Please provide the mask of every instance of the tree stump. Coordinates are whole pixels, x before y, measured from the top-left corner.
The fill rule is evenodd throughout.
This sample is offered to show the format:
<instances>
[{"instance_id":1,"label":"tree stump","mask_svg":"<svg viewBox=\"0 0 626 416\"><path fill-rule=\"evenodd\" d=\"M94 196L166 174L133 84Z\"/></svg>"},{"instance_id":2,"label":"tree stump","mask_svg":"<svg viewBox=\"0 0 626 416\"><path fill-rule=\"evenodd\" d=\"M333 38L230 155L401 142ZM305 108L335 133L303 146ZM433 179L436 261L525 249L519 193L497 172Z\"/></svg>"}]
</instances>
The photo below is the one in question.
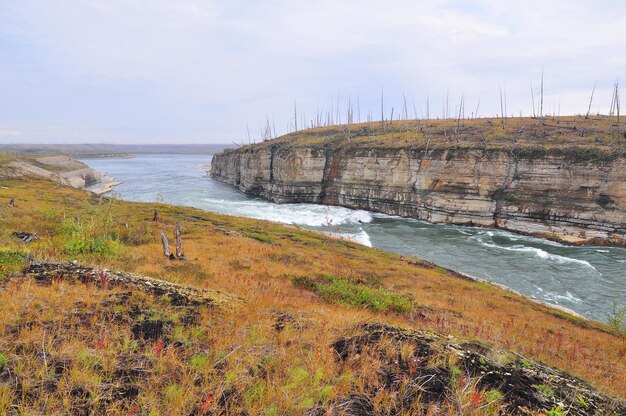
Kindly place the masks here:
<instances>
[{"instance_id":1,"label":"tree stump","mask_svg":"<svg viewBox=\"0 0 626 416\"><path fill-rule=\"evenodd\" d=\"M182 239L180 229L180 225L177 221L175 228L176 250L176 258L180 260L187 260L185 256L184 255L182 247Z\"/></svg>"},{"instance_id":2,"label":"tree stump","mask_svg":"<svg viewBox=\"0 0 626 416\"><path fill-rule=\"evenodd\" d=\"M169 245L168 240L163 231L160 232L163 247L164 255L167 257L171 257L171 255L169 251Z\"/></svg>"}]
</instances>

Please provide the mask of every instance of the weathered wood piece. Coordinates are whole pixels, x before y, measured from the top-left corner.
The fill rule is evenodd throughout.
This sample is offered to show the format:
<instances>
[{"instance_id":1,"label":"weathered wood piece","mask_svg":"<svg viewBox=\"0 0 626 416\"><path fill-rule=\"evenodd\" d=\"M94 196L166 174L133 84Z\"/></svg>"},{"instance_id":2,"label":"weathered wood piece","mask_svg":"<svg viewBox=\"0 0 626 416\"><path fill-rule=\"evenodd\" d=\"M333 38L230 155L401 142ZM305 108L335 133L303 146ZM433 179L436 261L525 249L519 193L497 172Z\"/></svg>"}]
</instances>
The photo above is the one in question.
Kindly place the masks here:
<instances>
[{"instance_id":1,"label":"weathered wood piece","mask_svg":"<svg viewBox=\"0 0 626 416\"><path fill-rule=\"evenodd\" d=\"M160 234L162 242L164 255L167 257L171 257L171 255L169 251L169 243L167 238L164 232L162 231L161 230Z\"/></svg>"},{"instance_id":2,"label":"weathered wood piece","mask_svg":"<svg viewBox=\"0 0 626 416\"><path fill-rule=\"evenodd\" d=\"M180 224L177 222L175 226L176 251L176 258L179 260L187 260L187 259L184 255L182 247L182 240L180 228Z\"/></svg>"},{"instance_id":3,"label":"weathered wood piece","mask_svg":"<svg viewBox=\"0 0 626 416\"><path fill-rule=\"evenodd\" d=\"M38 240L39 236L35 233L21 232L13 232L11 235L16 238L20 240L24 243L28 243L34 240Z\"/></svg>"}]
</instances>

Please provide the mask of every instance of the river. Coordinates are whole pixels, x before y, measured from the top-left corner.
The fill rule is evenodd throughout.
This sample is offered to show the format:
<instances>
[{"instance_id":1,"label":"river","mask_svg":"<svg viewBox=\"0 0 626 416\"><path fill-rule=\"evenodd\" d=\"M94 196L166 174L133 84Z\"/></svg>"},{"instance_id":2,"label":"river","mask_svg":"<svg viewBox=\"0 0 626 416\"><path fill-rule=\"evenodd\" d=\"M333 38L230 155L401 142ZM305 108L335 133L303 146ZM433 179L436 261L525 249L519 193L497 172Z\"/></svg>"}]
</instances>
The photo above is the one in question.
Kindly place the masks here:
<instances>
[{"instance_id":1,"label":"river","mask_svg":"<svg viewBox=\"0 0 626 416\"><path fill-rule=\"evenodd\" d=\"M589 318L606 322L613 303L626 304L626 248L592 246L572 247L545 240L499 230L447 225L438 225L359 210L310 204L276 204L243 194L233 187L207 177L211 156L201 155L150 155L120 159L95 159L83 160L88 165L123 182L113 190L119 198L132 201L158 202L195 207L209 211L287 223L317 230L325 230L345 234L360 243L393 252L425 259L451 269L502 284L528 296L569 308Z\"/></svg>"}]
</instances>

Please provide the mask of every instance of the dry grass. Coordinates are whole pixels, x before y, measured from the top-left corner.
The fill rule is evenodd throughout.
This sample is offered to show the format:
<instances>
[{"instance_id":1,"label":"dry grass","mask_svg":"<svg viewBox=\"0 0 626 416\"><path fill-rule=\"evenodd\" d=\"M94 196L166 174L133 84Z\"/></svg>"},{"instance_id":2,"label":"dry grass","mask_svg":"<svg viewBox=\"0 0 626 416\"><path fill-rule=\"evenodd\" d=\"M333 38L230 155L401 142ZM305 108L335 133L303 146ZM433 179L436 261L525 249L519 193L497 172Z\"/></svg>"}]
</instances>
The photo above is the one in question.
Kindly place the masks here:
<instances>
[{"instance_id":1,"label":"dry grass","mask_svg":"<svg viewBox=\"0 0 626 416\"><path fill-rule=\"evenodd\" d=\"M0 189L0 246L5 251L26 252L40 260L80 260L83 264L141 273L182 284L231 292L246 299L242 306L220 310L176 308L163 300L135 291L122 296L123 289L57 282L49 286L36 285L29 278L0 282L0 353L7 357L13 383L0 378L0 411L10 408L16 413L60 413L107 410L116 414L202 414L246 411L250 414L297 414L357 391L377 369L375 361L362 360L347 367L339 366L329 345L357 323L377 320L398 326L427 329L508 349L569 372L616 396L626 397L626 339L609 333L603 325L581 321L485 284L460 279L443 269L418 266L395 255L300 229L266 222L202 212L197 209L116 201L109 204L83 192L42 181L1 180ZM375 308L325 301L313 292L292 284L294 278L317 277L330 274L360 285L410 298L413 306L408 312L377 312ZM120 253L68 252L62 225L63 219L83 220L110 212L109 235L123 247ZM159 236L160 229L172 236L175 222L181 222L187 262L170 261L162 255ZM133 332L133 327L145 321L163 322L163 333L151 338ZM13 231L36 232L42 239L25 245L10 236ZM472 389L464 387L458 392L458 402L471 400ZM154 207L158 207L161 223L151 222ZM376 402L382 411L389 399L381 396ZM15 195L17 207L7 208L7 201Z\"/></svg>"}]
</instances>

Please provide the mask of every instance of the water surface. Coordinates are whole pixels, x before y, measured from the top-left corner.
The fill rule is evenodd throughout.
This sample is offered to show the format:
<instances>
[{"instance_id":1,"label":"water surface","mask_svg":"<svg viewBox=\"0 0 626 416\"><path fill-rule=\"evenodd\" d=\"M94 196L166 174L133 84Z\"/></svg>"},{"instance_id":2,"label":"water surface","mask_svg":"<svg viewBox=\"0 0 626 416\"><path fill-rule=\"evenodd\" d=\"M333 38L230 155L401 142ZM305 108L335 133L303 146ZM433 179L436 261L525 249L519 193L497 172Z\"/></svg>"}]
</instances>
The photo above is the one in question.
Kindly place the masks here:
<instances>
[{"instance_id":1,"label":"water surface","mask_svg":"<svg viewBox=\"0 0 626 416\"><path fill-rule=\"evenodd\" d=\"M613 302L626 305L626 249L593 246L577 247L566 246L546 240L513 234L505 231L447 225L438 225L359 210L310 204L276 204L243 194L233 187L206 177L211 155L140 155L130 159L96 159L84 160L87 164L120 180L123 184L115 188L115 192L121 199L149 202L158 201L172 204L190 206L216 212L293 224L316 230L327 230L346 234L364 244L397 253L425 259L455 270L502 284L529 296L569 308L585 316L605 322Z\"/></svg>"}]
</instances>

